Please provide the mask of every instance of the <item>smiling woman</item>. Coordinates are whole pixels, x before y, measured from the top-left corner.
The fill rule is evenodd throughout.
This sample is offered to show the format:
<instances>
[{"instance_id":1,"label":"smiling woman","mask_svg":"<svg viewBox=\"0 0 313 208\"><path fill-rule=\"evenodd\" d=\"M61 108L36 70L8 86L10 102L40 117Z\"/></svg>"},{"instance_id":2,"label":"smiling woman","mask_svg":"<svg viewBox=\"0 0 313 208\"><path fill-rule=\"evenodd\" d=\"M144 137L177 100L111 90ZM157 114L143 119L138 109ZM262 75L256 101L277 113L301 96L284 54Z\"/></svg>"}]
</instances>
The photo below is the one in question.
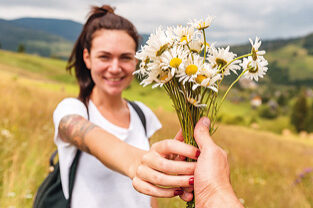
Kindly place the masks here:
<instances>
[{"instance_id":1,"label":"smiling woman","mask_svg":"<svg viewBox=\"0 0 313 208\"><path fill-rule=\"evenodd\" d=\"M136 43L125 31L121 30L98 30L94 35L90 52L86 49L84 49L84 60L86 64L87 68L91 70L91 75L92 79L95 83L95 93L105 93L107 96L120 97L121 92L129 85L132 79L134 70L137 62L135 58L135 53Z\"/></svg>"},{"instance_id":2,"label":"smiling woman","mask_svg":"<svg viewBox=\"0 0 313 208\"><path fill-rule=\"evenodd\" d=\"M129 102L122 98L122 92L128 87L132 80L137 61L135 57L139 37L135 28L128 20L115 14L113 9L106 5L101 7L93 7L89 17L74 47L67 66L68 71L74 70L80 89L78 98L66 98L60 102L54 112L55 136L54 140L58 148L61 179L64 197L68 200L70 207L74 208L127 207L139 208L150 207L150 202L155 208L157 204L146 195L158 197L171 197L179 195L186 201L191 200L193 196L190 192L193 188L193 174L195 167L195 163L181 161L185 157L196 159L199 154L198 149L177 140L164 140L156 144L149 150L149 137L162 126L152 111L141 102ZM76 155L80 155L75 177L74 187L71 193L69 178L71 166ZM172 154L173 147L180 147L181 155ZM176 157L178 161L167 159ZM188 192L181 187L187 187ZM180 141L182 136L177 136Z\"/></svg>"}]
</instances>

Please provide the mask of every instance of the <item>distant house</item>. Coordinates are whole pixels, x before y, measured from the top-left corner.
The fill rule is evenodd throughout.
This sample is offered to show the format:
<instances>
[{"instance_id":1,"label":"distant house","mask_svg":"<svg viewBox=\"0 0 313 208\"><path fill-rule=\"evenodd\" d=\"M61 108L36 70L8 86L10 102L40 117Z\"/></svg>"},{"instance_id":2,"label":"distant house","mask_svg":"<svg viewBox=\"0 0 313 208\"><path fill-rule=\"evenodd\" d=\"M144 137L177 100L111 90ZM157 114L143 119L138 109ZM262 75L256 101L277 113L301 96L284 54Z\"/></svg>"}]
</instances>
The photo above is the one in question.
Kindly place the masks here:
<instances>
[{"instance_id":1,"label":"distant house","mask_svg":"<svg viewBox=\"0 0 313 208\"><path fill-rule=\"evenodd\" d=\"M254 107L254 109L258 107L262 104L262 98L259 96L254 96L250 101L250 103L253 109Z\"/></svg>"}]
</instances>

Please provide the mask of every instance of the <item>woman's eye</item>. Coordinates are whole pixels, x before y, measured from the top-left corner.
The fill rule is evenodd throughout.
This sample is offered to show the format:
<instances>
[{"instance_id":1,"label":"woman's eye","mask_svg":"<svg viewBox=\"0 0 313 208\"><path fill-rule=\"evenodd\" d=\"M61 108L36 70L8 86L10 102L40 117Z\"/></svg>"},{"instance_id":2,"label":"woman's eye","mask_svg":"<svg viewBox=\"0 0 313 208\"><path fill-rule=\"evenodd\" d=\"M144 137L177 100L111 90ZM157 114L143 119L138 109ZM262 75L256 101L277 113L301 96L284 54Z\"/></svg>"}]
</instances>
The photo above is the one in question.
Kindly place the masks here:
<instances>
[{"instance_id":1,"label":"woman's eye","mask_svg":"<svg viewBox=\"0 0 313 208\"><path fill-rule=\"evenodd\" d=\"M100 56L100 59L105 60L109 60L110 57L108 56Z\"/></svg>"},{"instance_id":2,"label":"woman's eye","mask_svg":"<svg viewBox=\"0 0 313 208\"><path fill-rule=\"evenodd\" d=\"M132 57L130 56L124 56L120 58L125 61L132 60Z\"/></svg>"}]
</instances>

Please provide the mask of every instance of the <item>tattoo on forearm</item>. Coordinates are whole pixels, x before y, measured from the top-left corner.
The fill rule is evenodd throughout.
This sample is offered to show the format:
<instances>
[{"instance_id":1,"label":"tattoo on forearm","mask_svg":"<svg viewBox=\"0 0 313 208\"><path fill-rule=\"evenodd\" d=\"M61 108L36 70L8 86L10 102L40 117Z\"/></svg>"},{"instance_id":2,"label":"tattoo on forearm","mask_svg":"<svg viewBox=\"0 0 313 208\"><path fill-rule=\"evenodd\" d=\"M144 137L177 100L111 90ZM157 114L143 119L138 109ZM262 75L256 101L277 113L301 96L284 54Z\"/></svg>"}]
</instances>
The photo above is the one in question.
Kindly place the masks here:
<instances>
[{"instance_id":1,"label":"tattoo on forearm","mask_svg":"<svg viewBox=\"0 0 313 208\"><path fill-rule=\"evenodd\" d=\"M61 119L58 129L59 134L62 140L73 144L83 151L90 153L90 151L88 147L85 142L85 135L97 126L93 124L81 116L77 115L68 115Z\"/></svg>"}]
</instances>

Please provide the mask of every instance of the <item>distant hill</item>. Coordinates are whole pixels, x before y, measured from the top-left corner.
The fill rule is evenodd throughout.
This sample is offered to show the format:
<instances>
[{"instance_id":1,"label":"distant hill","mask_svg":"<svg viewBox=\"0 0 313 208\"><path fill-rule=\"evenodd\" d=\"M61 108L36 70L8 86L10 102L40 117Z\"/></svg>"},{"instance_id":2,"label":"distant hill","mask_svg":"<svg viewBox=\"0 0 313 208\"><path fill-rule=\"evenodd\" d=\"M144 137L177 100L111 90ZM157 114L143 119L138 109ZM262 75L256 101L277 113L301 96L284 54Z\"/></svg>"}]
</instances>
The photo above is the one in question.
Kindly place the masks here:
<instances>
[{"instance_id":1,"label":"distant hill","mask_svg":"<svg viewBox=\"0 0 313 208\"><path fill-rule=\"evenodd\" d=\"M0 48L7 50L13 51L17 51L18 45L23 44L26 49L26 53L36 54L47 57L55 57L65 59L67 59L70 53L74 43L79 35L82 29L82 24L69 20L54 19L44 18L19 18L21 19L9 20L0 19ZM140 44L140 46L145 43L149 36L146 34L142 34L142 38Z\"/></svg>"},{"instance_id":2,"label":"distant hill","mask_svg":"<svg viewBox=\"0 0 313 208\"><path fill-rule=\"evenodd\" d=\"M295 44L300 46L306 49L309 53L309 54L313 55L313 33L312 33L305 36L296 38L279 39L267 40L262 40L262 43L261 50L272 51L278 50L286 46L291 44ZM248 44L235 45L231 46L231 50L237 54L242 54L249 50L251 47L251 43L246 43Z\"/></svg>"},{"instance_id":3,"label":"distant hill","mask_svg":"<svg viewBox=\"0 0 313 208\"><path fill-rule=\"evenodd\" d=\"M22 18L18 19L8 21L18 26L33 30L42 31L62 37L67 40L73 42L75 42L78 36L82 29L82 24L80 23L69 20L54 19L42 18Z\"/></svg>"},{"instance_id":4,"label":"distant hill","mask_svg":"<svg viewBox=\"0 0 313 208\"><path fill-rule=\"evenodd\" d=\"M67 58L71 50L73 44L71 41L67 40L60 36L53 34L40 30L36 30L21 26L16 24L11 21L0 19L0 40L1 48L7 50L16 51L19 45L23 44L27 53L39 54L39 55L48 57L52 57Z\"/></svg>"},{"instance_id":5,"label":"distant hill","mask_svg":"<svg viewBox=\"0 0 313 208\"><path fill-rule=\"evenodd\" d=\"M41 56L67 59L69 55L73 45L81 30L82 24L69 20L38 18L20 18L22 19L10 20L0 19L0 48L7 50L16 51L20 44L24 45L27 53L37 54ZM268 74L270 79L266 78L264 82L274 82L279 84L306 85L313 86L313 33L302 37L286 39L266 40L262 40L262 45L260 49L267 51L266 57L269 62L269 70ZM250 51L251 47L250 43L231 46L231 51L239 55ZM149 34L141 34L141 39L140 46L144 44L149 38Z\"/></svg>"}]
</instances>

